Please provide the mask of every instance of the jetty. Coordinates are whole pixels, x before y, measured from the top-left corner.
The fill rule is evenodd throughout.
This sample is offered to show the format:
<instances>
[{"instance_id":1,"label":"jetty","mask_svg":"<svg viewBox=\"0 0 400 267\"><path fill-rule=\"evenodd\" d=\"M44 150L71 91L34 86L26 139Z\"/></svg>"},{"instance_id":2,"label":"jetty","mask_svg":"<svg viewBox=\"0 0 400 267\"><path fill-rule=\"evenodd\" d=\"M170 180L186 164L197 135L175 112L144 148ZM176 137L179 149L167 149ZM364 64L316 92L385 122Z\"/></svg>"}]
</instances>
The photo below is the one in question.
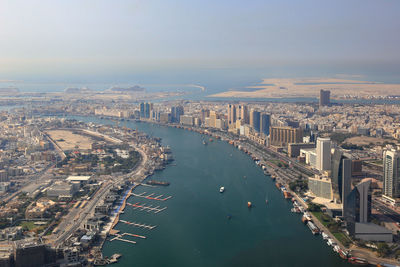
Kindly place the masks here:
<instances>
[{"instance_id":1,"label":"jetty","mask_svg":"<svg viewBox=\"0 0 400 267\"><path fill-rule=\"evenodd\" d=\"M149 225L137 223L135 222L131 222L123 220L120 220L120 222L130 225L137 227L151 230L155 228L156 226Z\"/></svg>"},{"instance_id":2,"label":"jetty","mask_svg":"<svg viewBox=\"0 0 400 267\"><path fill-rule=\"evenodd\" d=\"M153 205L142 204L138 202L133 204L127 202L126 204L130 206L134 209L137 209L143 211L158 213L166 209L168 208L166 207L161 208L160 206L153 207Z\"/></svg>"},{"instance_id":3,"label":"jetty","mask_svg":"<svg viewBox=\"0 0 400 267\"><path fill-rule=\"evenodd\" d=\"M132 193L133 196L138 197L139 197L152 200L165 201L173 197L171 196L164 197L164 195L162 194L157 196L153 196L155 195L155 193L151 193L147 195L144 195L148 192L143 192L139 194Z\"/></svg>"}]
</instances>

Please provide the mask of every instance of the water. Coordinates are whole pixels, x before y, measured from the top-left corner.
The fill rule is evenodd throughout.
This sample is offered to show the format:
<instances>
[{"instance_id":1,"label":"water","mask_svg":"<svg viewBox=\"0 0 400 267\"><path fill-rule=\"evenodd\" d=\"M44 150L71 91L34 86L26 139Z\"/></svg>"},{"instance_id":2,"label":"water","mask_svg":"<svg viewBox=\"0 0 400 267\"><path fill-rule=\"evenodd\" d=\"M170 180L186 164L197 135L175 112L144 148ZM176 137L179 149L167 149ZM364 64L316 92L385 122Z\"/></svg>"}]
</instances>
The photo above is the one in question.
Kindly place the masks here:
<instances>
[{"instance_id":1,"label":"water","mask_svg":"<svg viewBox=\"0 0 400 267\"><path fill-rule=\"evenodd\" d=\"M104 255L109 256L115 253L124 254L117 266L299 266L347 266L319 236L313 236L307 227L300 222L301 216L290 212L291 203L283 198L270 178L265 176L260 168L246 155L225 142L219 141L209 142L208 147L202 144L202 135L184 130L142 123L127 122L127 126L162 138L162 143L171 147L175 160L175 164L156 174L151 178L170 181L171 185L167 187L139 187L133 192L138 193L144 192L169 195L174 197L164 202L131 197L128 202L133 203L138 202L169 207L160 213L156 214L135 210L128 206L120 219L158 226L153 230L144 230L120 223L115 228L122 231L147 236L145 240L136 238L126 237L126 239L139 241L135 245L119 241L106 242L103 249ZM111 120L85 117L73 117L85 121L112 124ZM247 201L251 201L254 206L250 211L247 207ZM219 193L220 186L224 186L226 190L223 194ZM268 205L264 202L268 195Z\"/></svg>"}]
</instances>

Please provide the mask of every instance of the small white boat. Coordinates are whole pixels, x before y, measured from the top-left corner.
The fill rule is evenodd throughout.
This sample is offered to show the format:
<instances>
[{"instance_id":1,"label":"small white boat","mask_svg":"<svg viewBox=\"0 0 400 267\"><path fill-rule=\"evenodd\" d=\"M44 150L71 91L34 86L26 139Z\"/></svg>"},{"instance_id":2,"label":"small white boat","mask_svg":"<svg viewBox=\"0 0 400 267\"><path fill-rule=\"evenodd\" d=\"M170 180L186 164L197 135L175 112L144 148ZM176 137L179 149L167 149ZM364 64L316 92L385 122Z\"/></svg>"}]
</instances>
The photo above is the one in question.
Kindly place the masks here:
<instances>
[{"instance_id":1,"label":"small white boat","mask_svg":"<svg viewBox=\"0 0 400 267\"><path fill-rule=\"evenodd\" d=\"M220 187L220 193L223 193L225 189L224 187Z\"/></svg>"}]
</instances>

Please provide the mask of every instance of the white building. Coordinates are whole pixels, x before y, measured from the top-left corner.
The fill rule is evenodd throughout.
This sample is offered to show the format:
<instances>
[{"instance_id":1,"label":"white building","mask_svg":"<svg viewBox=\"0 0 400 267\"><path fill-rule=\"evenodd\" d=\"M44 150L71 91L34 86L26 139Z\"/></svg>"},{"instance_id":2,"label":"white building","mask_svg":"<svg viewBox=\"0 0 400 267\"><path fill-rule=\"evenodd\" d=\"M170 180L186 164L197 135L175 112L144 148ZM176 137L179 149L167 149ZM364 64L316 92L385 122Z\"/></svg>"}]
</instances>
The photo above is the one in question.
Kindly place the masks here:
<instances>
[{"instance_id":1,"label":"white building","mask_svg":"<svg viewBox=\"0 0 400 267\"><path fill-rule=\"evenodd\" d=\"M320 136L317 140L316 152L317 156L317 161L316 168L320 171L327 171L331 169L331 142L330 138L320 138Z\"/></svg>"},{"instance_id":2,"label":"white building","mask_svg":"<svg viewBox=\"0 0 400 267\"><path fill-rule=\"evenodd\" d=\"M400 156L398 151L393 149L391 150L384 151L383 157L384 165L384 172L383 189L383 193L386 197L393 198L399 198L400 196Z\"/></svg>"}]
</instances>

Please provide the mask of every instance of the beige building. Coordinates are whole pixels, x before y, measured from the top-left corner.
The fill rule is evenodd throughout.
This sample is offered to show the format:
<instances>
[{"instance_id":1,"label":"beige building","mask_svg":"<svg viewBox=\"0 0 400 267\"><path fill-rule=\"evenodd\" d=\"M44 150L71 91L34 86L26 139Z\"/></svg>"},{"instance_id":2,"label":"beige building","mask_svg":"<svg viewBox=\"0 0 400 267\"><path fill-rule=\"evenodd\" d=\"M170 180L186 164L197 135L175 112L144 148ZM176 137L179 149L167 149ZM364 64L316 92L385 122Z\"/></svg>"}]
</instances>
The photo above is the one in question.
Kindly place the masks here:
<instances>
[{"instance_id":1,"label":"beige building","mask_svg":"<svg viewBox=\"0 0 400 267\"><path fill-rule=\"evenodd\" d=\"M302 129L300 128L295 128L284 126L286 127L273 126L271 127L270 128L270 144L272 145L281 146L285 146L290 143L301 143L302 141Z\"/></svg>"}]
</instances>

